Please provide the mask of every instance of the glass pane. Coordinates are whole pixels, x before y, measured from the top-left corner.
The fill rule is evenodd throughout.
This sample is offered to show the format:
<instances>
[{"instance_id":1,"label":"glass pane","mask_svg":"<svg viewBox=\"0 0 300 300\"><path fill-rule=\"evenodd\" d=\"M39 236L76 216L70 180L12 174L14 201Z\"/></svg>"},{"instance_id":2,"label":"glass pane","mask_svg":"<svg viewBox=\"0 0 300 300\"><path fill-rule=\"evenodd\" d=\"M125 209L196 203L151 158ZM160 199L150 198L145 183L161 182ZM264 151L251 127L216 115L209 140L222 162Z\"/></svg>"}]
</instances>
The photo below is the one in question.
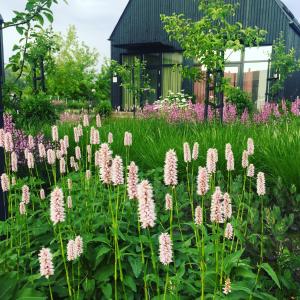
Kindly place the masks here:
<instances>
[{"instance_id":1,"label":"glass pane","mask_svg":"<svg viewBox=\"0 0 300 300\"><path fill-rule=\"evenodd\" d=\"M226 49L225 56L225 61L234 62L240 62L241 60L241 51L233 51L232 49L228 49L227 51Z\"/></svg>"},{"instance_id":2,"label":"glass pane","mask_svg":"<svg viewBox=\"0 0 300 300\"><path fill-rule=\"evenodd\" d=\"M145 104L151 104L157 100L157 96L158 82L159 77L158 76L158 69L149 69L151 70L147 70L150 86L150 90L146 91L145 92Z\"/></svg>"},{"instance_id":3,"label":"glass pane","mask_svg":"<svg viewBox=\"0 0 300 300\"><path fill-rule=\"evenodd\" d=\"M180 92L182 88L182 76L180 70L177 69L179 68L168 67L164 67L163 70L163 79L162 96L165 97L169 94L170 91L174 93Z\"/></svg>"},{"instance_id":4,"label":"glass pane","mask_svg":"<svg viewBox=\"0 0 300 300\"><path fill-rule=\"evenodd\" d=\"M183 57L181 53L175 52L173 53L163 53L163 64L182 64L183 60Z\"/></svg>"},{"instance_id":5,"label":"glass pane","mask_svg":"<svg viewBox=\"0 0 300 300\"><path fill-rule=\"evenodd\" d=\"M266 61L270 59L272 51L272 46L263 46L261 47L254 47L246 48L245 51L245 61L253 61L266 60Z\"/></svg>"},{"instance_id":6,"label":"glass pane","mask_svg":"<svg viewBox=\"0 0 300 300\"><path fill-rule=\"evenodd\" d=\"M261 63L245 63L244 68L244 85L243 83L244 90L250 94L253 100L253 101L257 102L257 107L259 108L263 106L265 102L266 91L267 87L268 67L268 62L265 62Z\"/></svg>"},{"instance_id":7,"label":"glass pane","mask_svg":"<svg viewBox=\"0 0 300 300\"><path fill-rule=\"evenodd\" d=\"M144 61L146 61L147 65L150 66L157 66L161 65L161 57L159 53L152 53L150 54L145 54L144 57Z\"/></svg>"},{"instance_id":8,"label":"glass pane","mask_svg":"<svg viewBox=\"0 0 300 300\"><path fill-rule=\"evenodd\" d=\"M225 67L224 77L228 79L230 84L235 87L237 87L239 83L240 71L239 73L240 68L237 66L229 66Z\"/></svg>"}]
</instances>

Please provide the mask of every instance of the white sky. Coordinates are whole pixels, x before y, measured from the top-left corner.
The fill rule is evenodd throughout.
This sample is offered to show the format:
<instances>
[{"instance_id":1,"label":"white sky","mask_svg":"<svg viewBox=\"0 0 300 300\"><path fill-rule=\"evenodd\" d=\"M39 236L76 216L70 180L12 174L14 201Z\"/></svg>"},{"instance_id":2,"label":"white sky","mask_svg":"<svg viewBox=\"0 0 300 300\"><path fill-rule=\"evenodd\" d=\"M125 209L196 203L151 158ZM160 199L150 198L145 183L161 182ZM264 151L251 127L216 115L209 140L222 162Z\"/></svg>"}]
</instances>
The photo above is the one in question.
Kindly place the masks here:
<instances>
[{"instance_id":1,"label":"white sky","mask_svg":"<svg viewBox=\"0 0 300 300\"><path fill-rule=\"evenodd\" d=\"M65 33L69 24L75 25L80 39L88 45L97 49L100 54L100 61L105 57L110 57L110 44L108 39L124 9L128 1L129 0L68 0L68 6L61 0L60 0L60 4L54 6L54 22L53 24L54 30ZM13 15L13 10L23 10L26 0L0 0L0 12L5 20L10 20ZM7 29L4 33L4 41L5 61L7 62L8 58L12 53L11 49L18 41L19 37L15 30L16 29ZM285 0L283 1L300 21L300 0Z\"/></svg>"}]
</instances>

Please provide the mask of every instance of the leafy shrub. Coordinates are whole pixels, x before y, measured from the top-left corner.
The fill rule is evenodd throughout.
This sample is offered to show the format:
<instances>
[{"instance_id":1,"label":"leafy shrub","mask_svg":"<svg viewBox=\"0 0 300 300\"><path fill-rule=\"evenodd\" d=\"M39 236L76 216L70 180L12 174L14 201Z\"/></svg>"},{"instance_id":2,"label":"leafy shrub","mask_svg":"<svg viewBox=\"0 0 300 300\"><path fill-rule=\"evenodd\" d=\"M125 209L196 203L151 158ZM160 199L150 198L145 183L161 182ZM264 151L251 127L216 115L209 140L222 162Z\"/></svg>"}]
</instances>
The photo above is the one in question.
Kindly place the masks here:
<instances>
[{"instance_id":1,"label":"leafy shrub","mask_svg":"<svg viewBox=\"0 0 300 300\"><path fill-rule=\"evenodd\" d=\"M254 107L253 103L248 93L245 92L239 88L231 87L227 87L225 91L225 95L229 103L235 104L239 115L241 115L244 111L246 109L249 111L247 112L252 112Z\"/></svg>"},{"instance_id":2,"label":"leafy shrub","mask_svg":"<svg viewBox=\"0 0 300 300\"><path fill-rule=\"evenodd\" d=\"M111 115L112 111L112 106L110 101L101 101L97 108L96 109L97 113L98 113L103 117L109 117Z\"/></svg>"},{"instance_id":3,"label":"leafy shrub","mask_svg":"<svg viewBox=\"0 0 300 300\"><path fill-rule=\"evenodd\" d=\"M87 109L88 107L88 102L86 101L79 101L71 100L73 101L68 101L67 104L67 108L72 109Z\"/></svg>"},{"instance_id":4,"label":"leafy shrub","mask_svg":"<svg viewBox=\"0 0 300 300\"><path fill-rule=\"evenodd\" d=\"M36 95L27 97L22 100L20 104L20 110L17 116L17 121L18 125L26 128L31 127L38 127L42 126L46 124L53 124L58 119L58 115L54 106L46 95L42 93Z\"/></svg>"}]
</instances>

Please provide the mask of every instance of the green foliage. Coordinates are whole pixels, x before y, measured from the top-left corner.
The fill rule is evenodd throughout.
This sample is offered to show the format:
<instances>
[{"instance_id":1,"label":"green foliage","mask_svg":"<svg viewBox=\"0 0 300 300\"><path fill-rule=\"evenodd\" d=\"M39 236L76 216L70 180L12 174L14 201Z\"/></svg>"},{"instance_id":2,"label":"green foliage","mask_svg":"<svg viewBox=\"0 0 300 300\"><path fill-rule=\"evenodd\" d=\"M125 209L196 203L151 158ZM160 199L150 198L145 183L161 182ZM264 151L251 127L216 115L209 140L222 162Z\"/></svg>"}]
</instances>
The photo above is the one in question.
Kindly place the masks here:
<instances>
[{"instance_id":1,"label":"green foliage","mask_svg":"<svg viewBox=\"0 0 300 300\"><path fill-rule=\"evenodd\" d=\"M28 128L32 127L38 129L47 124L53 124L59 118L56 112L55 107L51 102L48 96L42 93L32 96L28 96L23 99L20 104L20 108L19 113L16 120L18 127Z\"/></svg>"},{"instance_id":2,"label":"green foliage","mask_svg":"<svg viewBox=\"0 0 300 300\"><path fill-rule=\"evenodd\" d=\"M99 115L105 117L110 117L112 113L112 106L110 101L101 101L96 108L97 113L101 114Z\"/></svg>"},{"instance_id":3,"label":"green foliage","mask_svg":"<svg viewBox=\"0 0 300 300\"><path fill-rule=\"evenodd\" d=\"M239 116L240 115L245 111L243 110L247 109L250 113L254 110L254 105L248 93L244 91L239 88L230 86L226 86L225 91L225 96L228 102L236 105Z\"/></svg>"},{"instance_id":4,"label":"green foliage","mask_svg":"<svg viewBox=\"0 0 300 300\"><path fill-rule=\"evenodd\" d=\"M67 108L69 109L73 109L78 110L87 109L88 107L88 103L87 101L79 100L70 100L68 101L67 102Z\"/></svg>"},{"instance_id":5,"label":"green foliage","mask_svg":"<svg viewBox=\"0 0 300 300\"><path fill-rule=\"evenodd\" d=\"M286 80L290 74L300 70L300 59L297 60L295 55L296 53L294 48L290 49L287 53L284 37L282 31L279 36L276 40L273 45L272 60L272 72L274 75L277 74L278 78L271 86L271 93L273 97L277 95L282 89Z\"/></svg>"},{"instance_id":6,"label":"green foliage","mask_svg":"<svg viewBox=\"0 0 300 300\"><path fill-rule=\"evenodd\" d=\"M106 60L105 61L103 65L102 64L101 70L97 77L95 85L95 99L97 103L98 103L102 101L109 101L111 98L111 82L113 73L112 69L112 65L110 61Z\"/></svg>"},{"instance_id":7,"label":"green foliage","mask_svg":"<svg viewBox=\"0 0 300 300\"><path fill-rule=\"evenodd\" d=\"M59 36L58 43L60 49L58 53L55 57L55 66L53 72L48 77L48 93L52 95L58 96L63 99L79 100L80 99L90 99L92 96L92 91L95 87L96 71L95 69L97 64L98 54L95 49L91 49L85 44L79 41L77 35L75 26L70 26L66 36Z\"/></svg>"}]
</instances>

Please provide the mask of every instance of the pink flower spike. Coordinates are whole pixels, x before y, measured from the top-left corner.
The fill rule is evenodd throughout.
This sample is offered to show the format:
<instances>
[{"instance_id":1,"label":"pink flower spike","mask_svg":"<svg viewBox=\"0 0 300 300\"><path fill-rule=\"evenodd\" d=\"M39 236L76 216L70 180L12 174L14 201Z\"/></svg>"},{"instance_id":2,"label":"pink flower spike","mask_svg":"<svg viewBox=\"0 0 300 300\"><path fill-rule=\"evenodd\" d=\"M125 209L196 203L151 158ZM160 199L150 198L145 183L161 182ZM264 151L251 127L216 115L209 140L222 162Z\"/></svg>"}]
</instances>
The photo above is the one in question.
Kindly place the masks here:
<instances>
[{"instance_id":1,"label":"pink flower spike","mask_svg":"<svg viewBox=\"0 0 300 300\"><path fill-rule=\"evenodd\" d=\"M178 184L177 173L177 163L178 161L176 153L173 149L170 149L166 154L164 169L164 182L166 186L175 186Z\"/></svg>"},{"instance_id":2,"label":"pink flower spike","mask_svg":"<svg viewBox=\"0 0 300 300\"><path fill-rule=\"evenodd\" d=\"M41 188L40 191L40 196L41 200L45 200L46 196L45 198L45 192L43 188Z\"/></svg>"},{"instance_id":3,"label":"pink flower spike","mask_svg":"<svg viewBox=\"0 0 300 300\"><path fill-rule=\"evenodd\" d=\"M69 195L67 198L67 205L68 209L72 209L73 204L72 203L72 197Z\"/></svg>"},{"instance_id":4,"label":"pink flower spike","mask_svg":"<svg viewBox=\"0 0 300 300\"><path fill-rule=\"evenodd\" d=\"M263 172L259 172L257 175L257 194L260 196L262 196L266 194L265 180L265 176Z\"/></svg>"},{"instance_id":5,"label":"pink flower spike","mask_svg":"<svg viewBox=\"0 0 300 300\"><path fill-rule=\"evenodd\" d=\"M208 192L209 188L209 176L206 168L201 167L200 166L198 170L197 183L197 193L199 196L203 196Z\"/></svg>"},{"instance_id":6,"label":"pink flower spike","mask_svg":"<svg viewBox=\"0 0 300 300\"><path fill-rule=\"evenodd\" d=\"M173 254L172 253L172 242L170 237L168 233L162 233L159 237L159 254L160 262L164 265L169 265L172 261Z\"/></svg>"},{"instance_id":7,"label":"pink flower spike","mask_svg":"<svg viewBox=\"0 0 300 300\"><path fill-rule=\"evenodd\" d=\"M23 201L26 205L29 204L30 200L30 191L28 186L27 185L23 185L22 190L22 203Z\"/></svg>"},{"instance_id":8,"label":"pink flower spike","mask_svg":"<svg viewBox=\"0 0 300 300\"><path fill-rule=\"evenodd\" d=\"M138 176L138 168L134 162L131 162L129 166L128 167L127 184L127 188L128 196L130 200L137 199L137 194Z\"/></svg>"},{"instance_id":9,"label":"pink flower spike","mask_svg":"<svg viewBox=\"0 0 300 300\"><path fill-rule=\"evenodd\" d=\"M254 142L252 138L248 138L247 145L247 149L248 155L253 155L254 153Z\"/></svg>"},{"instance_id":10,"label":"pink flower spike","mask_svg":"<svg viewBox=\"0 0 300 300\"><path fill-rule=\"evenodd\" d=\"M58 224L56 223L64 222L65 220L65 216L64 203L63 198L64 198L62 190L58 188L56 188L52 191L51 195L50 210L50 218L54 225Z\"/></svg>"},{"instance_id":11,"label":"pink flower spike","mask_svg":"<svg viewBox=\"0 0 300 300\"><path fill-rule=\"evenodd\" d=\"M52 256L51 252L49 248L42 248L39 253L40 272L40 274L48 279L50 275L51 276L54 275L54 269L52 261Z\"/></svg>"},{"instance_id":12,"label":"pink flower spike","mask_svg":"<svg viewBox=\"0 0 300 300\"><path fill-rule=\"evenodd\" d=\"M165 197L165 210L172 210L173 208L173 202L172 197L171 195L167 193Z\"/></svg>"},{"instance_id":13,"label":"pink flower spike","mask_svg":"<svg viewBox=\"0 0 300 300\"><path fill-rule=\"evenodd\" d=\"M52 139L54 142L58 142L59 139L58 128L57 126L52 126Z\"/></svg>"},{"instance_id":14,"label":"pink flower spike","mask_svg":"<svg viewBox=\"0 0 300 300\"><path fill-rule=\"evenodd\" d=\"M185 142L183 145L184 158L184 162L187 163L191 162L191 150L189 144L190 143Z\"/></svg>"},{"instance_id":15,"label":"pink flower spike","mask_svg":"<svg viewBox=\"0 0 300 300\"><path fill-rule=\"evenodd\" d=\"M232 216L232 207L230 195L227 193L225 193L223 197L224 214L225 221L226 220L227 220L231 218Z\"/></svg>"},{"instance_id":16,"label":"pink flower spike","mask_svg":"<svg viewBox=\"0 0 300 300\"><path fill-rule=\"evenodd\" d=\"M81 236L77 236L75 239L76 255L78 257L80 257L83 253L83 240Z\"/></svg>"},{"instance_id":17,"label":"pink flower spike","mask_svg":"<svg viewBox=\"0 0 300 300\"><path fill-rule=\"evenodd\" d=\"M19 205L19 209L20 215L25 215L26 213L26 205L22 200Z\"/></svg>"},{"instance_id":18,"label":"pink flower spike","mask_svg":"<svg viewBox=\"0 0 300 300\"><path fill-rule=\"evenodd\" d=\"M254 177L255 173L255 168L253 164L250 164L248 167L247 172L247 176L251 178Z\"/></svg>"},{"instance_id":19,"label":"pink flower spike","mask_svg":"<svg viewBox=\"0 0 300 300\"><path fill-rule=\"evenodd\" d=\"M233 225L232 227L231 223L227 223L225 230L224 235L225 238L231 240L233 239Z\"/></svg>"},{"instance_id":20,"label":"pink flower spike","mask_svg":"<svg viewBox=\"0 0 300 300\"><path fill-rule=\"evenodd\" d=\"M198 225L202 225L203 221L203 215L202 208L199 206L197 206L195 210L195 224Z\"/></svg>"},{"instance_id":21,"label":"pink flower spike","mask_svg":"<svg viewBox=\"0 0 300 300\"><path fill-rule=\"evenodd\" d=\"M77 254L75 242L74 240L69 240L68 244L67 245L67 260L70 261L74 261L76 258L76 252Z\"/></svg>"},{"instance_id":22,"label":"pink flower spike","mask_svg":"<svg viewBox=\"0 0 300 300\"><path fill-rule=\"evenodd\" d=\"M245 150L243 151L242 160L242 166L245 170L248 166L249 164L248 158L248 154L247 150Z\"/></svg>"},{"instance_id":23,"label":"pink flower spike","mask_svg":"<svg viewBox=\"0 0 300 300\"><path fill-rule=\"evenodd\" d=\"M227 294L231 293L231 283L230 278L227 278L225 281L225 285L223 289L223 293L226 295L229 295Z\"/></svg>"},{"instance_id":24,"label":"pink flower spike","mask_svg":"<svg viewBox=\"0 0 300 300\"><path fill-rule=\"evenodd\" d=\"M214 194L212 196L211 206L210 219L212 223L224 223L224 215L223 206L221 202L221 201L223 197L220 187L216 187L215 190Z\"/></svg>"},{"instance_id":25,"label":"pink flower spike","mask_svg":"<svg viewBox=\"0 0 300 300\"><path fill-rule=\"evenodd\" d=\"M3 173L1 176L1 187L3 192L5 192L9 191L10 187L10 182L8 177L6 173Z\"/></svg>"},{"instance_id":26,"label":"pink flower spike","mask_svg":"<svg viewBox=\"0 0 300 300\"><path fill-rule=\"evenodd\" d=\"M116 156L112 161L111 174L112 183L115 185L120 185L124 184L123 166L123 162L121 157L120 156Z\"/></svg>"}]
</instances>

